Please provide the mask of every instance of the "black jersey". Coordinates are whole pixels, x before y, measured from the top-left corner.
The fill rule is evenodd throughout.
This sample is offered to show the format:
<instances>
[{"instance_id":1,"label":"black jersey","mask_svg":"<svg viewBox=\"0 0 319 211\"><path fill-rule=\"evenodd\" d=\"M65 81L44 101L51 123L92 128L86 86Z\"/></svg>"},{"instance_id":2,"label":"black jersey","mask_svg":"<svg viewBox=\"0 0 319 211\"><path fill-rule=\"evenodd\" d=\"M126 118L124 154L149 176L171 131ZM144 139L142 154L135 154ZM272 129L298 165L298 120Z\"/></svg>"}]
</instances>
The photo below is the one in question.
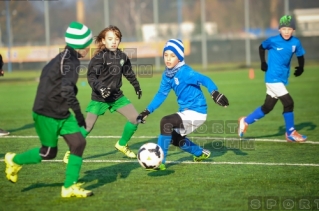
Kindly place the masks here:
<instances>
[{"instance_id":1,"label":"black jersey","mask_svg":"<svg viewBox=\"0 0 319 211\"><path fill-rule=\"evenodd\" d=\"M113 102L123 96L123 93L121 89L122 83L122 75L129 81L136 90L140 90L140 85L132 68L130 60L125 53L118 49L115 51L111 51L107 49L104 49L93 57L89 63L88 72L88 82L92 89L91 99L96 101L105 102ZM109 88L111 89L111 95L103 99L99 91L102 87Z\"/></svg>"},{"instance_id":2,"label":"black jersey","mask_svg":"<svg viewBox=\"0 0 319 211\"><path fill-rule=\"evenodd\" d=\"M70 114L70 107L73 111L80 110L80 106L78 101L76 97L77 91L76 83L79 76L77 70L80 66L80 61L79 61L77 52L73 48L66 46L65 50L60 53L47 64L43 69L40 77L40 81L38 86L37 91L36 97L34 102L33 111L39 114L54 118L61 119L67 118Z\"/></svg>"}]
</instances>

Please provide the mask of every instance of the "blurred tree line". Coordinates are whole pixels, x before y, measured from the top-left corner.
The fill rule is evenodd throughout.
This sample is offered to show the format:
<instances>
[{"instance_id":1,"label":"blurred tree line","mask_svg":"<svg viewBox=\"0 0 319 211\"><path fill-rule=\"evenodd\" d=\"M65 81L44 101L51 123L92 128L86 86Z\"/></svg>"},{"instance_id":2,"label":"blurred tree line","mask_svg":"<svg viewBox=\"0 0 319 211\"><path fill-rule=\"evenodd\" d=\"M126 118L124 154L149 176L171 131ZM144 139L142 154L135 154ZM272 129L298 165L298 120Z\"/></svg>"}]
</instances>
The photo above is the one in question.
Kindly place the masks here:
<instances>
[{"instance_id":1,"label":"blurred tree line","mask_svg":"<svg viewBox=\"0 0 319 211\"><path fill-rule=\"evenodd\" d=\"M44 10L43 1L9 1L10 7L12 34L12 40L14 45L43 45L45 41ZM153 23L153 0L108 0L109 6L108 8L110 24L118 26L121 30L123 35L123 41L141 41L141 25L146 24ZM244 0L206 0L206 22L215 22L218 26L218 33L231 33L243 31L244 27ZM76 21L77 14L76 4L76 0L67 0L63 1L49 1L50 33L50 44L63 44L65 40L63 36L68 25L72 21ZM278 20L284 13L284 0L249 0L250 24L250 28L277 28ZM84 23L90 27L96 36L105 26L104 13L104 0L95 1L87 0L83 0L85 6ZM176 23L178 19L178 15L177 0L158 0L159 18L159 23ZM200 21L201 17L200 4L200 0L182 0L182 20L196 23L199 34L200 32ZM6 16L5 1L0 1L0 44L7 45L8 36L7 38ZM293 0L289 0L289 8L291 12L294 9L319 7L319 1Z\"/></svg>"}]
</instances>

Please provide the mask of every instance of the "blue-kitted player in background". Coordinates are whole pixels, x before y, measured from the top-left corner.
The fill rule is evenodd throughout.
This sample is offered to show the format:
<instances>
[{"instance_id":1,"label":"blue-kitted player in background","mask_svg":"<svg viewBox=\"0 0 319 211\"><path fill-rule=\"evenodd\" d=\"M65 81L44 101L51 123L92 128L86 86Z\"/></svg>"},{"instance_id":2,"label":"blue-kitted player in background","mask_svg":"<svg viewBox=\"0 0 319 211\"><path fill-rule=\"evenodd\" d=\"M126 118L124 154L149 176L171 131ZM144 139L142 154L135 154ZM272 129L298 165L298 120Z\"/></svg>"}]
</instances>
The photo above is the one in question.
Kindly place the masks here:
<instances>
[{"instance_id":1,"label":"blue-kitted player in background","mask_svg":"<svg viewBox=\"0 0 319 211\"><path fill-rule=\"evenodd\" d=\"M164 101L167 97L171 89L173 89L176 95L179 108L178 112L162 117L160 124L160 134L158 138L158 145L163 149L164 157L162 164L159 166L159 170L166 170L165 162L169 145L172 144L193 155L195 162L199 162L209 157L211 153L207 150L202 148L189 140L186 136L195 130L206 121L207 115L207 106L205 97L200 87L201 85L206 87L214 100L218 105L225 107L229 105L228 100L223 94L219 93L216 85L210 78L195 71L189 66L185 64L184 57L184 46L181 40L175 39L170 39L166 44L163 51L164 62L166 66L165 72L163 72L159 90L151 102L144 111L140 113L137 119L139 122L144 123L147 116L158 108Z\"/></svg>"},{"instance_id":2,"label":"blue-kitted player in background","mask_svg":"<svg viewBox=\"0 0 319 211\"><path fill-rule=\"evenodd\" d=\"M296 77L301 75L304 70L304 56L305 52L301 44L300 40L292 35L295 29L295 21L293 17L289 15L281 17L279 25L279 35L271 37L262 42L259 48L259 53L261 61L261 70L265 72L265 81L267 90L266 93L266 98L264 104L246 117L241 117L239 120L238 136L242 137L246 131L249 125L264 117L267 114L273 109L279 99L283 106L283 114L286 130L286 140L290 142L302 142L306 141L307 137L298 133L294 127L294 115L293 111L294 107L294 102L291 96L288 92L286 88L290 74L290 64L293 54L296 54L299 66L295 68L294 74ZM268 50L268 65L265 60L265 50Z\"/></svg>"}]
</instances>

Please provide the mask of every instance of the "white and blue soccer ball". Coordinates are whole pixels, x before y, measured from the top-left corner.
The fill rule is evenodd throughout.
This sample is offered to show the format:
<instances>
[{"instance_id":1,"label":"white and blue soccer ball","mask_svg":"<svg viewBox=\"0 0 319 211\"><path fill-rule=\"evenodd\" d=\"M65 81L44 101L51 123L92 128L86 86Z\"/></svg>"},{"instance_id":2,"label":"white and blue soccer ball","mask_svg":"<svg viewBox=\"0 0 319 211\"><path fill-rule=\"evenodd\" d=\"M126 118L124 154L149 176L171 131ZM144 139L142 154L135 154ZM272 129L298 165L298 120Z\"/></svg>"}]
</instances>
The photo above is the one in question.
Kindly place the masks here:
<instances>
[{"instance_id":1,"label":"white and blue soccer ball","mask_svg":"<svg viewBox=\"0 0 319 211\"><path fill-rule=\"evenodd\" d=\"M158 167L162 163L164 156L163 150L161 148L158 144L154 143L147 143L143 145L142 145L139 150L137 156L138 161L141 166L146 169L154 169Z\"/></svg>"}]
</instances>

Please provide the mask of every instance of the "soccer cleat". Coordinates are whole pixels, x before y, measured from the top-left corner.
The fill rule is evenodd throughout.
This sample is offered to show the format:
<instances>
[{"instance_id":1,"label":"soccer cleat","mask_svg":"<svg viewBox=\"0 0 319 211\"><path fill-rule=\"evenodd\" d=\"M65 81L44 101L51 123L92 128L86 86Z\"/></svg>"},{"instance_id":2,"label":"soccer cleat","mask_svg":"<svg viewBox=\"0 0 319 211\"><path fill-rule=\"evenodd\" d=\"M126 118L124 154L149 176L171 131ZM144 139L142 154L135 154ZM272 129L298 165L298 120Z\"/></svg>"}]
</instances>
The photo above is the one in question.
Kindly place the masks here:
<instances>
[{"instance_id":1,"label":"soccer cleat","mask_svg":"<svg viewBox=\"0 0 319 211\"><path fill-rule=\"evenodd\" d=\"M200 162L210 157L211 153L211 152L205 149L203 149L202 154L199 156L193 156L194 160L194 162Z\"/></svg>"},{"instance_id":2,"label":"soccer cleat","mask_svg":"<svg viewBox=\"0 0 319 211\"><path fill-rule=\"evenodd\" d=\"M68 162L69 157L70 155L70 151L67 151L64 156L63 161L63 162L67 164Z\"/></svg>"},{"instance_id":3,"label":"soccer cleat","mask_svg":"<svg viewBox=\"0 0 319 211\"><path fill-rule=\"evenodd\" d=\"M11 134L9 132L2 129L0 129L0 136L5 136Z\"/></svg>"},{"instance_id":4,"label":"soccer cleat","mask_svg":"<svg viewBox=\"0 0 319 211\"><path fill-rule=\"evenodd\" d=\"M123 146L119 145L119 141L115 144L115 148L126 155L127 157L132 158L136 158L136 154L129 149L128 145Z\"/></svg>"},{"instance_id":5,"label":"soccer cleat","mask_svg":"<svg viewBox=\"0 0 319 211\"><path fill-rule=\"evenodd\" d=\"M81 186L85 183L77 183L75 184L74 184L68 188L66 188L63 186L62 185L61 196L65 198L72 197L88 197L93 195L93 192L89 190L86 190L80 187Z\"/></svg>"},{"instance_id":6,"label":"soccer cleat","mask_svg":"<svg viewBox=\"0 0 319 211\"><path fill-rule=\"evenodd\" d=\"M243 137L243 136L246 131L248 127L248 124L244 121L246 117L241 117L240 119L239 117L238 124L238 135L239 137Z\"/></svg>"},{"instance_id":7,"label":"soccer cleat","mask_svg":"<svg viewBox=\"0 0 319 211\"><path fill-rule=\"evenodd\" d=\"M6 153L5 157L6 171L5 169L6 176L8 180L14 183L16 183L18 179L18 173L22 167L23 166L14 163L13 161L13 157L17 154L8 152L9 153Z\"/></svg>"},{"instance_id":8,"label":"soccer cleat","mask_svg":"<svg viewBox=\"0 0 319 211\"><path fill-rule=\"evenodd\" d=\"M162 170L166 170L166 168L165 164L161 163L163 164L160 164L157 168L151 169L145 169L148 171L155 171Z\"/></svg>"},{"instance_id":9,"label":"soccer cleat","mask_svg":"<svg viewBox=\"0 0 319 211\"><path fill-rule=\"evenodd\" d=\"M305 142L307 138L307 136L300 134L295 130L288 136L287 132L286 135L285 133L286 139L289 142Z\"/></svg>"}]
</instances>

